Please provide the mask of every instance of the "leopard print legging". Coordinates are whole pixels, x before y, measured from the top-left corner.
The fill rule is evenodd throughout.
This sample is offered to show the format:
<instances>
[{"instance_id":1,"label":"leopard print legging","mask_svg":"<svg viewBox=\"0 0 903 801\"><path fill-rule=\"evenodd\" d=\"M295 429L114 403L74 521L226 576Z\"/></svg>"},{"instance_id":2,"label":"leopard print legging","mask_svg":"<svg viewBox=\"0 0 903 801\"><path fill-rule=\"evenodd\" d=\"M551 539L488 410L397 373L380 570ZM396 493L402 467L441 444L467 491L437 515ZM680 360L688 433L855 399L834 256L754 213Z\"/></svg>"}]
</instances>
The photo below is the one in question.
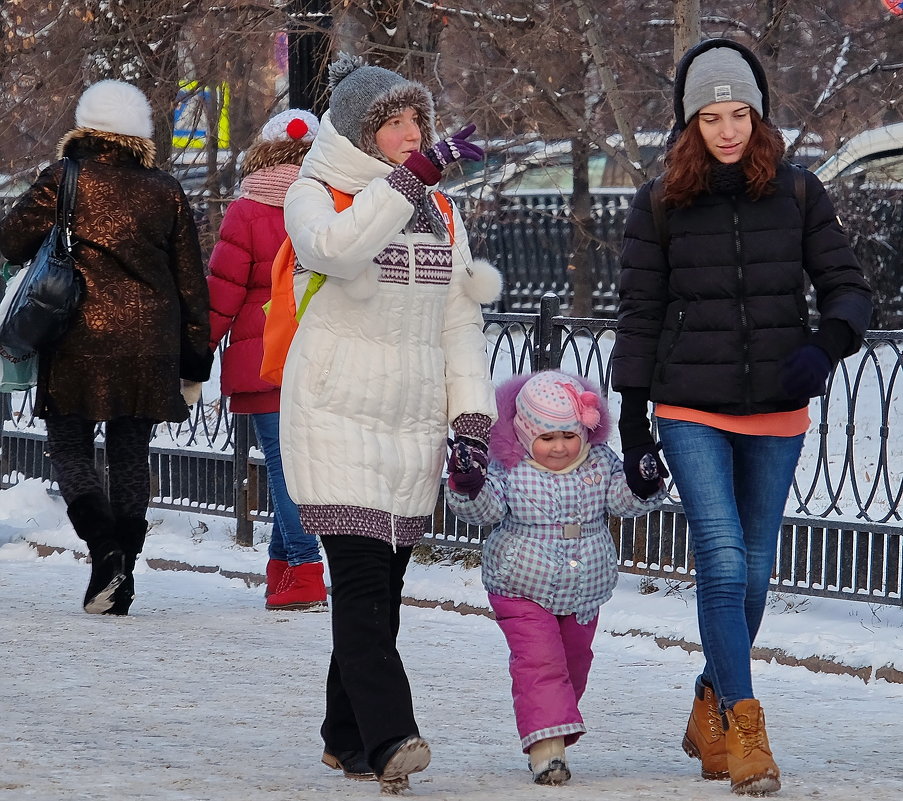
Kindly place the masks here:
<instances>
[{"instance_id":1,"label":"leopard print legging","mask_svg":"<svg viewBox=\"0 0 903 801\"><path fill-rule=\"evenodd\" d=\"M155 422L146 418L122 417L105 422L106 438L105 442L110 504L115 518L145 517L150 498L149 444ZM75 415L47 416L46 423L50 458L61 493L68 506L78 496L90 492L105 493L104 484L95 464L95 430L98 423Z\"/></svg>"}]
</instances>

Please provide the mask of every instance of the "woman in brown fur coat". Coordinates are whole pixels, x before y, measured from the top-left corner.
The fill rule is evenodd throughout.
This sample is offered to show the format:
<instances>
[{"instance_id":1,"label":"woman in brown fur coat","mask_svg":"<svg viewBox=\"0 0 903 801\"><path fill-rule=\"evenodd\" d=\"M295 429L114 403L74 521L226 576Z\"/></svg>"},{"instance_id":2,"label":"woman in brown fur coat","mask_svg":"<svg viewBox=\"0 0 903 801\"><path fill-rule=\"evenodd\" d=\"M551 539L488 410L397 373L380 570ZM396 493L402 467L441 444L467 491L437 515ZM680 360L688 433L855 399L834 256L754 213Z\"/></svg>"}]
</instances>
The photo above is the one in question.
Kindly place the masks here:
<instances>
[{"instance_id":1,"label":"woman in brown fur coat","mask_svg":"<svg viewBox=\"0 0 903 801\"><path fill-rule=\"evenodd\" d=\"M92 572L83 607L89 613L127 614L134 592L132 569L144 542L150 491L148 449L155 422L185 420L200 384L209 377L212 355L209 349L209 301L196 229L189 204L177 180L155 167L151 107L139 89L120 81L106 80L93 85L83 93L76 110L76 126L60 142L59 155L77 161L80 169L74 219L77 266L86 281L86 295L67 333L41 354L35 413L45 419L52 466L76 533L86 542L92 559ZM0 223L0 251L14 264L32 259L53 224L57 191L64 166L62 159L46 168ZM98 421L105 421L109 487L107 493L94 465L94 431Z\"/></svg>"}]
</instances>

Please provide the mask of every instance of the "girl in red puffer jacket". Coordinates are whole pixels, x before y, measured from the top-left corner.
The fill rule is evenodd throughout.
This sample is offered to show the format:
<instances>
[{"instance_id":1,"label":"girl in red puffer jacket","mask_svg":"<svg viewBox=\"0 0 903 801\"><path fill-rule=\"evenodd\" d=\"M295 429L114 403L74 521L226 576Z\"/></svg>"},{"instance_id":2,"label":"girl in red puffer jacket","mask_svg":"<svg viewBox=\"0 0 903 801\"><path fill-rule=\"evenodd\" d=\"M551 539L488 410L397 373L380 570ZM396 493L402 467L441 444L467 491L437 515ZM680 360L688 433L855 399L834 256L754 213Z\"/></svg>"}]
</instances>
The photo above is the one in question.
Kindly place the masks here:
<instances>
[{"instance_id":1,"label":"girl in red puffer jacket","mask_svg":"<svg viewBox=\"0 0 903 801\"><path fill-rule=\"evenodd\" d=\"M250 414L265 459L274 522L267 567L267 609L320 611L326 609L326 592L323 576L323 565L316 537L305 532L296 506L290 499L286 489L279 446L280 388L260 379L265 316L262 307L270 298L272 260L286 236L283 214L283 201L320 126L315 115L306 110L290 109L274 116L265 124L257 141L247 151L243 162L240 195L226 211L209 266L211 349L230 331L230 341L222 357L221 392L229 398L232 414Z\"/></svg>"}]
</instances>

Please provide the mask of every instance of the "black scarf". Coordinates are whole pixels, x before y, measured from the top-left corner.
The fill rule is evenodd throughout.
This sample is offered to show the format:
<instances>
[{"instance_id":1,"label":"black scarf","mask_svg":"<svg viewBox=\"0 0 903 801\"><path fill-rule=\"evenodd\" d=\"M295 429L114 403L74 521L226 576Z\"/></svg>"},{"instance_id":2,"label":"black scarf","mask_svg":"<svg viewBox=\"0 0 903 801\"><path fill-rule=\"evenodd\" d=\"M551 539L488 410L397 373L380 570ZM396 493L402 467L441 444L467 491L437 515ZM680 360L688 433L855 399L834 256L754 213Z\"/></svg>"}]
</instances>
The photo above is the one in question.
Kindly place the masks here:
<instances>
[{"instance_id":1,"label":"black scarf","mask_svg":"<svg viewBox=\"0 0 903 801\"><path fill-rule=\"evenodd\" d=\"M714 194L723 194L732 195L745 193L747 188L747 180L740 162L727 164L716 162L710 166L709 179L710 191Z\"/></svg>"}]
</instances>

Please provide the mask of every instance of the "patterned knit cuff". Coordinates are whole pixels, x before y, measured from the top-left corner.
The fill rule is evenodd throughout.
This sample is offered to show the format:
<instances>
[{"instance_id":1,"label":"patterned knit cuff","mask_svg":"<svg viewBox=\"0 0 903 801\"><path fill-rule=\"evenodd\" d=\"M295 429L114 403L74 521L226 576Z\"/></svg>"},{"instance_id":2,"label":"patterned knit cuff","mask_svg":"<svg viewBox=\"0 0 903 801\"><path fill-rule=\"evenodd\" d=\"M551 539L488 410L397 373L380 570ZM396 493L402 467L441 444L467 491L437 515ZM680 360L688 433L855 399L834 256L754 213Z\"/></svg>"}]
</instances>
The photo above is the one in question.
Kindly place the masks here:
<instances>
[{"instance_id":1,"label":"patterned knit cuff","mask_svg":"<svg viewBox=\"0 0 903 801\"><path fill-rule=\"evenodd\" d=\"M452 423L452 427L458 437L463 437L483 443L488 445L489 439L489 433L492 421L490 417L477 413L467 413L459 415Z\"/></svg>"},{"instance_id":2,"label":"patterned knit cuff","mask_svg":"<svg viewBox=\"0 0 903 801\"><path fill-rule=\"evenodd\" d=\"M440 170L428 157L421 153L417 152L413 152L408 156L403 165L409 169L413 174L427 186L437 185L441 178L442 174Z\"/></svg>"},{"instance_id":3,"label":"patterned knit cuff","mask_svg":"<svg viewBox=\"0 0 903 801\"><path fill-rule=\"evenodd\" d=\"M391 188L402 194L416 209L422 204L424 196L424 183L412 172L404 165L400 165L393 170L387 177L387 182Z\"/></svg>"}]
</instances>

